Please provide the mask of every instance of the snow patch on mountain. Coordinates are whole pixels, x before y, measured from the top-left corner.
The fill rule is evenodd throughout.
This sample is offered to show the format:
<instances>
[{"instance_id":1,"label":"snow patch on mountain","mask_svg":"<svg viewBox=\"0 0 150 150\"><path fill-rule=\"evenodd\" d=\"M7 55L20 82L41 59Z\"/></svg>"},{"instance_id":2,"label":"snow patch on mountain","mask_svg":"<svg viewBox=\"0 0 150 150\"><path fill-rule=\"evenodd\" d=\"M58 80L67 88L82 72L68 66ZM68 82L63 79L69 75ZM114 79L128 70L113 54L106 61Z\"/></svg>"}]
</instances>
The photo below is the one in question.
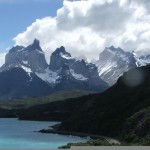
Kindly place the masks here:
<instances>
[{"instance_id":1,"label":"snow patch on mountain","mask_svg":"<svg viewBox=\"0 0 150 150\"><path fill-rule=\"evenodd\" d=\"M73 77L78 80L85 81L89 79L85 77L81 74L78 74L74 72L75 71L71 69L70 71Z\"/></svg>"},{"instance_id":2,"label":"snow patch on mountain","mask_svg":"<svg viewBox=\"0 0 150 150\"><path fill-rule=\"evenodd\" d=\"M31 69L22 65L21 64L21 68L25 70L27 73L31 73L33 71Z\"/></svg>"},{"instance_id":3,"label":"snow patch on mountain","mask_svg":"<svg viewBox=\"0 0 150 150\"><path fill-rule=\"evenodd\" d=\"M28 61L23 61L22 60L23 64L28 65L29 64Z\"/></svg>"},{"instance_id":4,"label":"snow patch on mountain","mask_svg":"<svg viewBox=\"0 0 150 150\"><path fill-rule=\"evenodd\" d=\"M111 69L117 67L117 66L116 62L110 62L106 63L108 62L105 63L105 62L102 64L101 65L99 61L98 63L95 64L99 67L98 68L99 76L107 74L110 70L111 72ZM105 65L106 64L108 65Z\"/></svg>"},{"instance_id":5,"label":"snow patch on mountain","mask_svg":"<svg viewBox=\"0 0 150 150\"><path fill-rule=\"evenodd\" d=\"M44 52L37 49L35 51L38 53L44 54Z\"/></svg>"},{"instance_id":6,"label":"snow patch on mountain","mask_svg":"<svg viewBox=\"0 0 150 150\"><path fill-rule=\"evenodd\" d=\"M69 55L62 53L60 53L60 56L65 59L72 59Z\"/></svg>"},{"instance_id":7,"label":"snow patch on mountain","mask_svg":"<svg viewBox=\"0 0 150 150\"><path fill-rule=\"evenodd\" d=\"M59 77L57 72L54 72L52 71L48 68L46 69L45 70L43 73L36 73L36 75L44 81L50 84L57 84L57 80L61 77Z\"/></svg>"},{"instance_id":8,"label":"snow patch on mountain","mask_svg":"<svg viewBox=\"0 0 150 150\"><path fill-rule=\"evenodd\" d=\"M31 69L22 65L20 66L23 70L24 68L24 71L26 71L30 78L29 82L33 81L32 80L32 78L31 74L33 73Z\"/></svg>"},{"instance_id":9,"label":"snow patch on mountain","mask_svg":"<svg viewBox=\"0 0 150 150\"><path fill-rule=\"evenodd\" d=\"M140 67L145 65L140 59L134 51L133 54L133 55L136 61L137 62L135 62L137 67Z\"/></svg>"}]
</instances>

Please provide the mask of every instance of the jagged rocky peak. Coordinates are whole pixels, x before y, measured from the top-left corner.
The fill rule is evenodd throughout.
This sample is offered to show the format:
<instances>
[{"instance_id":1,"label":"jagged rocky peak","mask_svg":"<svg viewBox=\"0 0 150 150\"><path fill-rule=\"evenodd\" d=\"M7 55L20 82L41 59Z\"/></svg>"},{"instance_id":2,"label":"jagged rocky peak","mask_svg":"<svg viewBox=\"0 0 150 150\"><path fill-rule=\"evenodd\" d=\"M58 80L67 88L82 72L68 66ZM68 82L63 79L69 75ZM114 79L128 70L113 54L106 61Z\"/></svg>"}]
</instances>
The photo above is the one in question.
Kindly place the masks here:
<instances>
[{"instance_id":1,"label":"jagged rocky peak","mask_svg":"<svg viewBox=\"0 0 150 150\"><path fill-rule=\"evenodd\" d=\"M32 44L25 48L28 50L28 61L33 72L43 72L48 66L47 61L46 63L45 55L40 46L40 44L39 40L35 39L33 43L34 44Z\"/></svg>"},{"instance_id":2,"label":"jagged rocky peak","mask_svg":"<svg viewBox=\"0 0 150 150\"><path fill-rule=\"evenodd\" d=\"M47 61L46 63L44 52L43 53L42 49L41 49L39 40L35 39L33 43L30 45L26 47L20 46L16 46L11 49L10 50L8 54L6 55L5 59L5 63L2 68L4 71L4 69L8 69L11 65L11 67L15 66L19 66L24 68L25 67L29 68L34 72L44 72L42 71L48 67Z\"/></svg>"},{"instance_id":3,"label":"jagged rocky peak","mask_svg":"<svg viewBox=\"0 0 150 150\"><path fill-rule=\"evenodd\" d=\"M67 52L66 51L64 46L60 46L62 47L56 49L52 54L53 55L59 56L64 58L66 59L72 56L71 55L71 54Z\"/></svg>"},{"instance_id":4,"label":"jagged rocky peak","mask_svg":"<svg viewBox=\"0 0 150 150\"><path fill-rule=\"evenodd\" d=\"M115 51L119 48L115 48L113 45L109 47L104 48L107 50L108 49Z\"/></svg>"},{"instance_id":5,"label":"jagged rocky peak","mask_svg":"<svg viewBox=\"0 0 150 150\"><path fill-rule=\"evenodd\" d=\"M106 47L104 51L101 53L100 54L100 58L102 54L107 54L105 53L109 54L108 53L111 55L115 55L113 56L121 58L124 60L128 58L126 57L133 57L133 54L129 52L127 52L120 48L121 47L116 48L113 46L109 47Z\"/></svg>"},{"instance_id":6,"label":"jagged rocky peak","mask_svg":"<svg viewBox=\"0 0 150 150\"><path fill-rule=\"evenodd\" d=\"M80 55L82 56L75 57L75 59L81 61L81 60L85 60L87 63L87 59L84 55Z\"/></svg>"},{"instance_id":7,"label":"jagged rocky peak","mask_svg":"<svg viewBox=\"0 0 150 150\"><path fill-rule=\"evenodd\" d=\"M116 48L113 46L109 47L106 47L104 51L100 53L99 58L100 59L96 62L95 63L98 68L99 76L106 82L111 86L111 85L115 84L119 77L125 72L132 68L136 67L136 61L134 56L133 53L127 52L120 48Z\"/></svg>"},{"instance_id":8,"label":"jagged rocky peak","mask_svg":"<svg viewBox=\"0 0 150 150\"><path fill-rule=\"evenodd\" d=\"M116 62L118 61L127 63L125 64L127 65L131 65L135 66L135 59L133 53L124 51L124 50L120 48L121 47L116 48L113 46L109 47L106 47L104 51L100 53L99 57L99 61L105 60L105 62L107 58L108 59Z\"/></svg>"},{"instance_id":9,"label":"jagged rocky peak","mask_svg":"<svg viewBox=\"0 0 150 150\"><path fill-rule=\"evenodd\" d=\"M52 53L50 61L50 65L49 68L54 72L58 72L58 76L60 77L57 83L59 84L55 86L60 86L59 88L60 90L60 87L70 87L79 88L81 85L82 83L82 89L84 84L84 89L94 91L103 91L108 88L108 86L105 82L100 79L97 69L98 68L94 65L96 64L91 64L86 61L83 59L80 60L70 56L72 55L66 51L64 47L59 47L61 48L58 48ZM67 85L69 86L66 86Z\"/></svg>"},{"instance_id":10,"label":"jagged rocky peak","mask_svg":"<svg viewBox=\"0 0 150 150\"><path fill-rule=\"evenodd\" d=\"M54 71L57 70L61 69L64 64L67 64L72 62L71 54L67 52L66 53L65 47L61 46L61 47L56 49L52 54L50 58L50 67L49 68Z\"/></svg>"},{"instance_id":11,"label":"jagged rocky peak","mask_svg":"<svg viewBox=\"0 0 150 150\"><path fill-rule=\"evenodd\" d=\"M113 46L107 47L105 48L108 49L109 49L113 51L117 51L126 52L123 50L119 47L117 47L117 48L112 45Z\"/></svg>"},{"instance_id":12,"label":"jagged rocky peak","mask_svg":"<svg viewBox=\"0 0 150 150\"><path fill-rule=\"evenodd\" d=\"M35 50L39 50L39 51L43 52L40 45L40 41L38 39L34 39L33 43L30 45L26 47L26 50L30 51L31 49L31 51Z\"/></svg>"}]
</instances>

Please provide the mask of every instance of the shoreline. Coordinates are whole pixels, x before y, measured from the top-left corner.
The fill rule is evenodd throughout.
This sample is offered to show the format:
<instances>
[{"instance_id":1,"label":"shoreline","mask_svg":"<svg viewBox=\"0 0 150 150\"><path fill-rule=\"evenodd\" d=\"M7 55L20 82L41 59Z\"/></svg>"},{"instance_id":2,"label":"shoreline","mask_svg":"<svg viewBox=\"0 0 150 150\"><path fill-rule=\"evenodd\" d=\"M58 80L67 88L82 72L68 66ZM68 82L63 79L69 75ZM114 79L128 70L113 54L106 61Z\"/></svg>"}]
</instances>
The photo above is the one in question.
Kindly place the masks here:
<instances>
[{"instance_id":1,"label":"shoreline","mask_svg":"<svg viewBox=\"0 0 150 150\"><path fill-rule=\"evenodd\" d=\"M51 129L44 129L37 131L41 133L57 134L63 135L76 136L83 138L90 137L92 139L99 139L103 140L104 138L100 136L96 135L93 135L85 133L74 132L66 131L59 131Z\"/></svg>"},{"instance_id":2,"label":"shoreline","mask_svg":"<svg viewBox=\"0 0 150 150\"><path fill-rule=\"evenodd\" d=\"M65 135L69 136L67 135L72 136L77 136L83 138L88 138L89 136L89 139L96 140L97 140L97 139L106 141L110 144L112 145L116 144L120 145L121 144L118 140L111 138L103 136L90 134L84 133L75 132L65 131L60 131L52 129L43 129L41 130L37 131L41 133L54 134Z\"/></svg>"}]
</instances>

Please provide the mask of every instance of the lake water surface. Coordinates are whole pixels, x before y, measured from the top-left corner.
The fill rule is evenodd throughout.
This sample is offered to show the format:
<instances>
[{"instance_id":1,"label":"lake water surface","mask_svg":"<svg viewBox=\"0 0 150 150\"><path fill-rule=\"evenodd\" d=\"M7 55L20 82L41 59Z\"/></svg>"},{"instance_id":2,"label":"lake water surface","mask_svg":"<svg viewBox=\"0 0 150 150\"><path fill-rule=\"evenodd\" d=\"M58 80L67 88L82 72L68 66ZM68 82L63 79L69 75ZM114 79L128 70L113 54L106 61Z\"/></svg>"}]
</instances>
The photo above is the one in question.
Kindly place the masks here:
<instances>
[{"instance_id":1,"label":"lake water surface","mask_svg":"<svg viewBox=\"0 0 150 150\"><path fill-rule=\"evenodd\" d=\"M46 134L35 132L33 131L39 131L37 130L48 128L48 127L53 125L57 123L53 122L49 122L31 121L20 121L16 119L0 119L0 148L43 148L57 148L61 146L65 145L68 143L84 142L88 140L80 137L66 136L55 134Z\"/></svg>"}]
</instances>

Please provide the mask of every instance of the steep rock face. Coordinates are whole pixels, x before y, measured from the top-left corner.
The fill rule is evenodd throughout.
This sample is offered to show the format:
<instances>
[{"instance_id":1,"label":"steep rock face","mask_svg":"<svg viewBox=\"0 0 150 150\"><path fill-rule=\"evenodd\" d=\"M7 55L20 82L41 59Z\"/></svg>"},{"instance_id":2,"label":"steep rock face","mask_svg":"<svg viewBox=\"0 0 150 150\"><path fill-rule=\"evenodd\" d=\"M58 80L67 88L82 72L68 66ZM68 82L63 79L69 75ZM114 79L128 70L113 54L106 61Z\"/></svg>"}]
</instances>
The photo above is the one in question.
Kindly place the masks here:
<instances>
[{"instance_id":1,"label":"steep rock face","mask_svg":"<svg viewBox=\"0 0 150 150\"><path fill-rule=\"evenodd\" d=\"M100 52L99 60L96 62L95 63L98 68L99 76L106 82L111 86L111 85L115 84L119 77L125 72L132 68L133 68L137 67L137 63L135 58L133 54L132 53L123 51L121 48L114 48L114 46L106 48L101 54Z\"/></svg>"},{"instance_id":2,"label":"steep rock face","mask_svg":"<svg viewBox=\"0 0 150 150\"><path fill-rule=\"evenodd\" d=\"M13 47L6 56L5 59L5 63L2 67L1 70L4 70L11 67L18 66L23 66L29 68L34 72L41 72L48 67L47 62L46 64L45 56L39 44L39 41L35 39L33 43L34 44L29 45L28 47L18 46Z\"/></svg>"},{"instance_id":3,"label":"steep rock face","mask_svg":"<svg viewBox=\"0 0 150 150\"><path fill-rule=\"evenodd\" d=\"M72 61L71 54L67 52L66 51L65 49L62 45L61 47L56 49L52 54L50 60L50 64L49 68L53 71L60 70L58 69L62 68L62 66L66 63L67 64L72 62L73 60Z\"/></svg>"},{"instance_id":4,"label":"steep rock face","mask_svg":"<svg viewBox=\"0 0 150 150\"><path fill-rule=\"evenodd\" d=\"M99 92L101 92L107 89L108 87L108 86L105 82L101 80L98 74L97 68L94 64L86 62L85 60L78 60L72 57L70 53L66 52L65 48L63 47L59 47L61 48L58 48L52 53L50 61L50 65L49 68L53 71L57 72L58 74L56 89L71 88L77 88L81 89L94 91Z\"/></svg>"},{"instance_id":5,"label":"steep rock face","mask_svg":"<svg viewBox=\"0 0 150 150\"><path fill-rule=\"evenodd\" d=\"M47 95L53 92L69 89L78 89L97 92L102 92L108 88L108 86L99 76L97 71L97 67L93 64L89 63L84 60L79 60L72 58L70 53L66 52L65 48L63 46L57 49L52 53L49 67L46 61L44 53L41 48L39 42L36 38L33 43L26 47L20 46L16 46L12 48L6 56L5 60L5 64L0 68L0 99L24 98L25 97L40 96Z\"/></svg>"}]
</instances>

